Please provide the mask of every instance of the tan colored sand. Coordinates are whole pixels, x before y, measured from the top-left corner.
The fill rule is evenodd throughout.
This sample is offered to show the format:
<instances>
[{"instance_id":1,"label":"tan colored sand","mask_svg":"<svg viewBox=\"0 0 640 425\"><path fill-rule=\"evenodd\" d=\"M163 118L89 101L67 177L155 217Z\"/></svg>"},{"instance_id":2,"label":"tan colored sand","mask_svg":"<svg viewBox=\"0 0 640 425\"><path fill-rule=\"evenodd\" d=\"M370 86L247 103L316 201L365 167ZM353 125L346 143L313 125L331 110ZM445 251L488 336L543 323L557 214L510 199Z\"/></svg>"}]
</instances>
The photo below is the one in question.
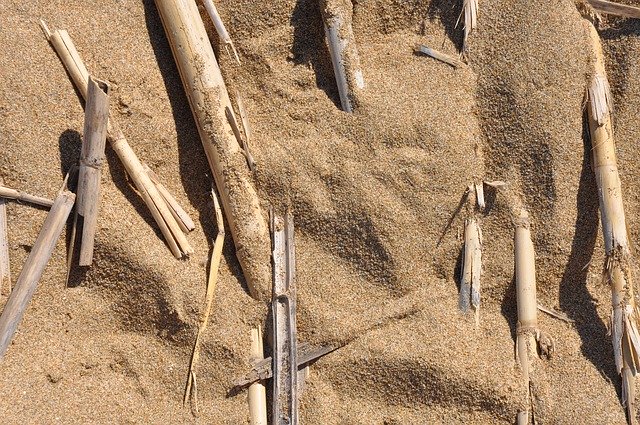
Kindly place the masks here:
<instances>
[{"instance_id":1,"label":"tan colored sand","mask_svg":"<svg viewBox=\"0 0 640 425\"><path fill-rule=\"evenodd\" d=\"M443 234L469 182L482 178L506 180L532 214L540 302L575 319L575 327L540 314L540 325L556 340L556 356L544 366L549 389L549 423L624 423L607 324L610 310L610 290L599 280L604 251L599 231L596 188L585 149L581 108L591 60L582 20L572 1L481 0L478 29L470 38L470 64L457 70L411 52L419 42L453 55L460 44L461 29L453 29L460 7L441 0L405 2L378 0L356 1L353 20L367 86L360 111L353 115L341 113L317 4L314 0L230 1L216 2L244 61L241 69L222 51L221 64L229 85L242 91L253 129L253 154L258 164L257 187L265 206L292 204L297 224L298 326L302 341L351 343L313 365L302 402L302 422L308 424L513 423L524 394L513 356L515 321L512 227L506 195L488 193L489 211L482 220L485 253L481 323L478 329L458 316L456 277L464 216L455 216ZM197 223L189 239L196 252L189 261L175 261L111 149L102 184L103 197L93 269L72 276L73 288L64 288L64 243L59 243L10 349L0 365L0 415L5 423L248 423L245 393L227 398L230 382L247 368L251 327L264 322L268 307L248 297L230 239L226 244L213 315L203 343L198 375L199 417L181 405L190 352L204 299L208 254L216 233L212 202L209 198L210 171L153 1L114 0L102 1L0 1L0 174L8 185L53 198L65 172L78 158L83 109L60 63L37 27L39 17L70 32L91 73L114 83L113 105L133 149L149 164ZM615 131L631 240L638 239L640 162L636 161L640 96L638 23L613 18L602 32L616 107ZM11 261L14 282L46 212L13 203L9 207Z\"/></svg>"}]
</instances>

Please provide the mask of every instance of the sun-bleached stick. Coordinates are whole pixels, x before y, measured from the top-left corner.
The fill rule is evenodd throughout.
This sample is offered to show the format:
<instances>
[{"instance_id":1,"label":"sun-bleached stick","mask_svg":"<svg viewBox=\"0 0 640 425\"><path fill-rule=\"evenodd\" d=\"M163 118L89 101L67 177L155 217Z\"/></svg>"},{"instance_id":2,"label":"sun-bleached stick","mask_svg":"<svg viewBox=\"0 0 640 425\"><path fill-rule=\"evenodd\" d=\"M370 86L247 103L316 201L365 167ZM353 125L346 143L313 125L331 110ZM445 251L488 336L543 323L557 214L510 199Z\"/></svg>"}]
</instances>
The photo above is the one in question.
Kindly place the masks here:
<instances>
[{"instance_id":1,"label":"sun-bleached stick","mask_svg":"<svg viewBox=\"0 0 640 425\"><path fill-rule=\"evenodd\" d=\"M447 64L453 67L453 68L457 68L465 64L459 59L440 52L425 45L419 45L416 49L416 51Z\"/></svg>"},{"instance_id":2,"label":"sun-bleached stick","mask_svg":"<svg viewBox=\"0 0 640 425\"><path fill-rule=\"evenodd\" d=\"M629 5L603 0L588 0L588 2L597 12L625 17L632 18L640 19L640 7Z\"/></svg>"},{"instance_id":3,"label":"sun-bleached stick","mask_svg":"<svg viewBox=\"0 0 640 425\"><path fill-rule=\"evenodd\" d=\"M595 72L589 87L587 112L592 146L593 164L598 190L600 210L606 257L604 275L611 286L612 294L612 308L611 331L616 368L622 379L622 403L627 409L627 419L631 424L636 424L635 393L635 377L640 367L640 337L639 326L640 314L636 302L635 289L631 271L631 251L627 231L620 178L618 171L611 115L611 97L600 39L595 27L586 20L593 50L595 54Z\"/></svg>"},{"instance_id":4,"label":"sun-bleached stick","mask_svg":"<svg viewBox=\"0 0 640 425\"><path fill-rule=\"evenodd\" d=\"M193 250L165 201L158 191L155 185L144 170L142 164L130 146L114 117L110 116L107 132L107 139L119 158L159 227L171 251L176 258L191 254ZM67 31L63 30L58 30L51 32L44 21L41 21L41 27L47 39L51 44L63 63L73 82L86 101L89 74Z\"/></svg>"},{"instance_id":5,"label":"sun-bleached stick","mask_svg":"<svg viewBox=\"0 0 640 425\"><path fill-rule=\"evenodd\" d=\"M8 287L7 291L10 292L11 288L10 271L9 246L8 239L8 226L6 208L6 200L0 197L0 295L2 295L4 286ZM3 185L3 180L0 176L0 185Z\"/></svg>"},{"instance_id":6,"label":"sun-bleached stick","mask_svg":"<svg viewBox=\"0 0 640 425\"><path fill-rule=\"evenodd\" d=\"M470 185L467 190L467 217L465 221L462 275L460 288L459 301L459 305L461 310L466 313L470 306L474 311L475 320L477 325L479 321L480 297L480 291L482 264L482 234L478 218L476 213L477 205L477 193L474 185Z\"/></svg>"},{"instance_id":7,"label":"sun-bleached stick","mask_svg":"<svg viewBox=\"0 0 640 425\"><path fill-rule=\"evenodd\" d=\"M223 43L228 54L231 55L229 52L229 46L233 52L234 57L238 64L240 64L240 59L231 38L228 33L224 24L212 0L202 0L203 3L212 21L217 32L221 42Z\"/></svg>"},{"instance_id":8,"label":"sun-bleached stick","mask_svg":"<svg viewBox=\"0 0 640 425\"><path fill-rule=\"evenodd\" d=\"M248 392L248 401L251 421L251 425L267 425L267 415L266 392L264 384L260 381L256 381L250 385ZM250 355L252 363L256 363L264 360L264 354L261 329L259 325L258 328L253 328L251 331L251 348Z\"/></svg>"},{"instance_id":9,"label":"sun-bleached stick","mask_svg":"<svg viewBox=\"0 0 640 425\"><path fill-rule=\"evenodd\" d=\"M107 126L109 114L109 88L108 84L90 77L88 81L88 91L85 109L85 119L79 171L77 195L76 214L83 218L79 261L79 266L88 266L92 264L100 198L100 190L101 168L105 158L105 153Z\"/></svg>"},{"instance_id":10,"label":"sun-bleached stick","mask_svg":"<svg viewBox=\"0 0 640 425\"><path fill-rule=\"evenodd\" d=\"M195 230L195 225L193 221L173 196L160 181L158 177L152 169L143 163L144 170L145 170L155 185L161 195L165 200L167 204L170 208L182 230L186 233Z\"/></svg>"},{"instance_id":11,"label":"sun-bleached stick","mask_svg":"<svg viewBox=\"0 0 640 425\"><path fill-rule=\"evenodd\" d=\"M16 200L16 201L29 203L40 206L44 207L49 208L53 205L53 200L45 198L24 193L17 190L0 185L0 198Z\"/></svg>"},{"instance_id":12,"label":"sun-bleached stick","mask_svg":"<svg viewBox=\"0 0 640 425\"><path fill-rule=\"evenodd\" d=\"M218 191L222 205L236 249L236 254L252 297L267 301L270 293L270 244L268 227L242 150L234 135L225 111L231 104L227 89L196 4L194 0L155 0L169 42L198 128L199 133Z\"/></svg>"},{"instance_id":13,"label":"sun-bleached stick","mask_svg":"<svg viewBox=\"0 0 640 425\"><path fill-rule=\"evenodd\" d=\"M359 93L364 89L365 85L358 52L352 27L353 5L350 0L320 0L320 6L324 23L326 39L332 62L338 90L343 111L351 113L355 110L359 102Z\"/></svg>"},{"instance_id":14,"label":"sun-bleached stick","mask_svg":"<svg viewBox=\"0 0 640 425\"><path fill-rule=\"evenodd\" d=\"M58 196L50 210L30 253L21 271L14 288L9 297L0 316L0 360L4 356L16 330L34 293L45 268L54 249L75 201L75 194L64 189Z\"/></svg>"}]
</instances>

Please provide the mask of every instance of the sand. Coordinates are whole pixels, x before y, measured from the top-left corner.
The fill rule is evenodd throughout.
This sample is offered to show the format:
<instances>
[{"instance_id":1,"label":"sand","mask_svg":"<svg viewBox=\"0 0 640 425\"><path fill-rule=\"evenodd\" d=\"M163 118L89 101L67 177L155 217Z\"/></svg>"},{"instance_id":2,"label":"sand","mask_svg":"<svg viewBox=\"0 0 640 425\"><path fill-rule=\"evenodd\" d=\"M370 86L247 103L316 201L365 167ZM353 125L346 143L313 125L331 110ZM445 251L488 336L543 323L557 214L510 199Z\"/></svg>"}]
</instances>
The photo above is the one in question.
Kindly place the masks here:
<instances>
[{"instance_id":1,"label":"sand","mask_svg":"<svg viewBox=\"0 0 640 425\"><path fill-rule=\"evenodd\" d=\"M460 46L462 30L453 28L461 6L442 1L355 1L354 27L367 88L355 115L341 112L316 0L232 1L216 2L244 63L238 68L225 52L217 50L227 85L242 92L254 135L252 153L257 163L256 186L264 208L291 205L295 213L299 336L302 342L348 344L313 365L301 403L301 421L308 424L512 423L525 398L513 351L516 321L510 195L520 198L532 217L540 302L573 318L573 326L541 313L539 326L555 339L556 355L543 366L548 391L546 423L624 424L608 327L611 291L600 279L604 255L599 226L597 192L588 154L582 107L592 59L584 23L573 1L481 0L478 29L469 40L469 65L456 69L412 52L419 42L453 55ZM38 20L44 17L52 28L68 29L91 73L114 84L112 103L123 130L137 154L151 167L197 223L189 239L196 252L186 261L175 260L112 150L108 148L93 268L75 272L65 289L65 243L60 240L11 346L0 364L0 415L5 423L187 423L248 424L246 393L227 397L232 380L247 370L251 327L263 323L269 307L249 297L231 241L227 238L210 326L204 336L198 372L199 416L181 404L191 351L204 301L208 257L217 231L210 196L211 176L184 91L153 1L111 0L102 1L0 1L0 175L8 186L53 198L65 173L79 158L83 108L58 58L39 31ZM614 96L616 142L631 241L638 239L640 162L636 161L640 88L640 23L608 18L600 27ZM511 195L489 191L487 213L480 219L484 236L484 269L480 326L457 312L457 286L464 216L455 212L468 184L481 179L508 181ZM11 202L8 209L12 280L16 279L47 212Z\"/></svg>"}]
</instances>

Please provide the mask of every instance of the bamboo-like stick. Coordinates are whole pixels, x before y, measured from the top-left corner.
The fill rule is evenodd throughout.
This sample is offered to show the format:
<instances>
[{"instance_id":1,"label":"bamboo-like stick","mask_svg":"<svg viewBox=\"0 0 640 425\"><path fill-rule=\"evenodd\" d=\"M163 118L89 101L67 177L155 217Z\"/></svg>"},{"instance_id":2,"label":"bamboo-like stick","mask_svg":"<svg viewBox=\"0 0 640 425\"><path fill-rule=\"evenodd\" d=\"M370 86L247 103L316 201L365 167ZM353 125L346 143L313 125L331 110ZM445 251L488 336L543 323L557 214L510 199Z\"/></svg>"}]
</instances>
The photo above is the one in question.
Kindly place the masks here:
<instances>
[{"instance_id":1,"label":"bamboo-like stick","mask_svg":"<svg viewBox=\"0 0 640 425\"><path fill-rule=\"evenodd\" d=\"M474 185L470 185L467 190L467 213L468 217L465 221L463 263L459 299L459 305L461 310L466 313L469 309L470 305L474 312L476 324L479 323L480 295L481 274L482 266L482 234L476 212L477 202L476 190Z\"/></svg>"},{"instance_id":2,"label":"bamboo-like stick","mask_svg":"<svg viewBox=\"0 0 640 425\"><path fill-rule=\"evenodd\" d=\"M166 33L188 98L220 197L222 206L235 244L237 257L242 268L249 291L254 298L266 300L270 291L270 244L267 224L243 154L226 117L225 108L231 106L230 99L196 4L194 0L155 0Z\"/></svg>"},{"instance_id":3,"label":"bamboo-like stick","mask_svg":"<svg viewBox=\"0 0 640 425\"><path fill-rule=\"evenodd\" d=\"M106 83L90 77L88 81L88 91L85 109L85 119L78 181L76 214L83 217L79 265L89 267L92 263L100 197L100 189L101 169L105 156L106 135L109 112L109 87Z\"/></svg>"},{"instance_id":4,"label":"bamboo-like stick","mask_svg":"<svg viewBox=\"0 0 640 425\"><path fill-rule=\"evenodd\" d=\"M622 404L627 408L628 423L636 424L635 393L635 377L640 366L640 338L639 325L640 313L637 307L630 263L631 251L628 237L623 204L621 184L618 172L611 116L611 97L605 67L605 63L599 36L594 26L587 22L595 57L595 72L588 90L589 105L587 111L592 146L593 164L598 190L602 227L606 253L605 278L609 281L612 291L612 318L611 331L616 367L618 372L622 377Z\"/></svg>"},{"instance_id":5,"label":"bamboo-like stick","mask_svg":"<svg viewBox=\"0 0 640 425\"><path fill-rule=\"evenodd\" d=\"M64 189L58 196L50 210L39 234L18 278L15 286L8 299L0 316L0 360L4 356L16 330L33 295L65 224L75 201L75 194Z\"/></svg>"},{"instance_id":6,"label":"bamboo-like stick","mask_svg":"<svg viewBox=\"0 0 640 425\"><path fill-rule=\"evenodd\" d=\"M266 390L264 385L261 381L256 381L250 385L248 392L248 401L251 421L251 425L267 425L267 417ZM264 353L263 348L261 328L259 327L251 330L251 361L255 363L264 360Z\"/></svg>"},{"instance_id":7,"label":"bamboo-like stick","mask_svg":"<svg viewBox=\"0 0 640 425\"><path fill-rule=\"evenodd\" d=\"M224 223L221 208L215 190L211 190L212 195L218 231L213 247L210 264L210 270L207 284L205 300L206 303L204 313L201 317L197 335L193 347L188 376L183 402L184 404L188 401L192 394L192 387L195 401L196 412L198 411L196 381L196 367L200 354L200 346L203 335L207 327L213 303L224 241L225 233Z\"/></svg>"},{"instance_id":8,"label":"bamboo-like stick","mask_svg":"<svg viewBox=\"0 0 640 425\"><path fill-rule=\"evenodd\" d=\"M365 84L360 64L359 56L352 27L353 6L350 0L320 0L320 5L324 22L325 34L332 62L338 90L343 111L352 113L359 103L359 93L364 89Z\"/></svg>"},{"instance_id":9,"label":"bamboo-like stick","mask_svg":"<svg viewBox=\"0 0 640 425\"><path fill-rule=\"evenodd\" d=\"M171 251L176 258L191 254L193 250L183 233L166 203L145 171L140 161L131 148L113 116L110 116L107 132L107 139L118 156L159 227ZM45 23L41 20L41 26L46 37L62 61L74 84L86 101L89 74L68 33L64 30L58 30L51 32Z\"/></svg>"},{"instance_id":10,"label":"bamboo-like stick","mask_svg":"<svg viewBox=\"0 0 640 425\"><path fill-rule=\"evenodd\" d=\"M2 186L0 186L0 198L10 199L22 202L24 202L49 208L53 205L53 200L45 198L24 193L14 189Z\"/></svg>"},{"instance_id":11,"label":"bamboo-like stick","mask_svg":"<svg viewBox=\"0 0 640 425\"><path fill-rule=\"evenodd\" d=\"M212 21L217 32L221 42L223 43L228 54L231 56L229 52L229 46L232 50L235 58L239 66L240 63L240 59L231 38L228 33L224 24L212 0L202 0L205 7Z\"/></svg>"},{"instance_id":12,"label":"bamboo-like stick","mask_svg":"<svg viewBox=\"0 0 640 425\"><path fill-rule=\"evenodd\" d=\"M158 177L149 166L143 163L144 170L149 176L160 194L166 202L181 228L186 233L195 230L195 225L193 221L173 196L160 181Z\"/></svg>"},{"instance_id":13,"label":"bamboo-like stick","mask_svg":"<svg viewBox=\"0 0 640 425\"><path fill-rule=\"evenodd\" d=\"M10 266L8 236L8 226L6 208L6 200L0 197L0 295L2 295L4 286L6 285L9 293L11 291ZM0 186L4 183L2 178L0 176Z\"/></svg>"},{"instance_id":14,"label":"bamboo-like stick","mask_svg":"<svg viewBox=\"0 0 640 425\"><path fill-rule=\"evenodd\" d=\"M463 62L459 59L440 52L425 45L419 45L416 49L416 51L447 64L453 67L453 68L457 68L463 65Z\"/></svg>"},{"instance_id":15,"label":"bamboo-like stick","mask_svg":"<svg viewBox=\"0 0 640 425\"><path fill-rule=\"evenodd\" d=\"M588 2L597 12L625 17L632 18L640 19L640 7L630 5L622 4L604 0L588 0Z\"/></svg>"}]
</instances>

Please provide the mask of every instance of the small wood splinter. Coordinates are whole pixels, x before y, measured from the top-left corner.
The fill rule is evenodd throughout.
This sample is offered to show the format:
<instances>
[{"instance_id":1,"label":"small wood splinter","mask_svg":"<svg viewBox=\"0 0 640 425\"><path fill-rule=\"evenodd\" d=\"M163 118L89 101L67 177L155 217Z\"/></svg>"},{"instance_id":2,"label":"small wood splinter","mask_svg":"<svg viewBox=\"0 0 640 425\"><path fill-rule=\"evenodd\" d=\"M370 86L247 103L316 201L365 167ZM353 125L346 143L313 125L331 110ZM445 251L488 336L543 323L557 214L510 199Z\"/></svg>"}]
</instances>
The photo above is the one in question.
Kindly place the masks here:
<instances>
[{"instance_id":1,"label":"small wood splinter","mask_svg":"<svg viewBox=\"0 0 640 425\"><path fill-rule=\"evenodd\" d=\"M227 52L230 56L229 47L233 51L233 55L238 65L240 65L240 59L230 36L212 0L203 0L204 5L213 23L220 40L224 45Z\"/></svg>"},{"instance_id":2,"label":"small wood splinter","mask_svg":"<svg viewBox=\"0 0 640 425\"><path fill-rule=\"evenodd\" d=\"M463 313L468 312L469 308L473 308L476 324L479 324L480 294L480 289L482 265L482 235L476 211L479 206L477 199L478 197L477 185L470 185L467 190L467 218L465 222L462 276L460 287L459 302L459 307Z\"/></svg>"},{"instance_id":3,"label":"small wood splinter","mask_svg":"<svg viewBox=\"0 0 640 425\"><path fill-rule=\"evenodd\" d=\"M420 45L416 47L416 51L423 54L447 64L453 67L453 68L457 68L465 64L459 59L440 52L425 45Z\"/></svg>"}]
</instances>

